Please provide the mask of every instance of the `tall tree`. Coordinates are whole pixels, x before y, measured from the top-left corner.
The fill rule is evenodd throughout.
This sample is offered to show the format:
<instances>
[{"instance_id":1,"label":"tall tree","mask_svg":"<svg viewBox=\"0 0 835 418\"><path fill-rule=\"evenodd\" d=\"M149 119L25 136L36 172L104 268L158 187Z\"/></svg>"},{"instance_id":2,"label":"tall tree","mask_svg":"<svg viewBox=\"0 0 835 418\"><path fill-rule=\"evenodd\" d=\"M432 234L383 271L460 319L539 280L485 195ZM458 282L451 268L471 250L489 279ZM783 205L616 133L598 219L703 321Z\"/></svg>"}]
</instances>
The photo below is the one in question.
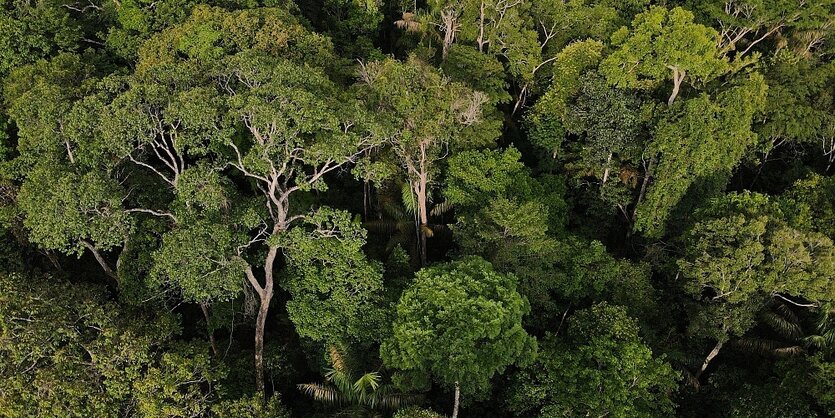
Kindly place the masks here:
<instances>
[{"instance_id":1,"label":"tall tree","mask_svg":"<svg viewBox=\"0 0 835 418\"><path fill-rule=\"evenodd\" d=\"M360 89L372 111L376 113L388 139L386 148L393 154L390 163L401 167L416 199L421 241L420 251L422 264L426 264L426 239L429 233L429 202L440 171L439 163L452 151L474 146L490 144L495 138L493 131L483 137L475 128L482 120L482 105L488 101L488 96L482 92L473 91L461 84L451 82L436 70L414 56L402 63L393 59L365 64L360 71Z\"/></svg>"},{"instance_id":2,"label":"tall tree","mask_svg":"<svg viewBox=\"0 0 835 418\"><path fill-rule=\"evenodd\" d=\"M566 335L548 335L542 345L538 360L515 374L508 388L510 409L518 416L598 416L657 416L672 413L674 405L670 396L676 389L677 374L662 356L657 358L640 337L637 322L628 316L622 307L602 303L577 312L569 318Z\"/></svg>"},{"instance_id":3,"label":"tall tree","mask_svg":"<svg viewBox=\"0 0 835 418\"><path fill-rule=\"evenodd\" d=\"M670 79L674 83L667 103L672 104L678 95L683 82L687 79L694 83L705 83L727 71L729 67L727 60L719 55L716 44L717 33L714 29L693 22L694 16L690 11L677 7L670 10L659 6L653 6L647 11L636 16L631 25L631 30L623 27L612 35L612 43L619 48L601 62L600 70L606 77L609 83L620 88L636 88L651 89Z\"/></svg>"},{"instance_id":4,"label":"tall tree","mask_svg":"<svg viewBox=\"0 0 835 418\"><path fill-rule=\"evenodd\" d=\"M475 256L455 262L425 268L418 273L412 285L405 291L397 305L397 316L393 325L393 333L381 346L381 354L386 364L397 369L429 374L446 387L453 387L455 395L452 417L457 417L459 406L459 395L482 395L489 387L489 379L512 364L524 364L533 358L536 348L536 340L528 335L521 325L522 317L530 310L527 301L516 292L515 276L496 273L488 262Z\"/></svg>"}]
</instances>

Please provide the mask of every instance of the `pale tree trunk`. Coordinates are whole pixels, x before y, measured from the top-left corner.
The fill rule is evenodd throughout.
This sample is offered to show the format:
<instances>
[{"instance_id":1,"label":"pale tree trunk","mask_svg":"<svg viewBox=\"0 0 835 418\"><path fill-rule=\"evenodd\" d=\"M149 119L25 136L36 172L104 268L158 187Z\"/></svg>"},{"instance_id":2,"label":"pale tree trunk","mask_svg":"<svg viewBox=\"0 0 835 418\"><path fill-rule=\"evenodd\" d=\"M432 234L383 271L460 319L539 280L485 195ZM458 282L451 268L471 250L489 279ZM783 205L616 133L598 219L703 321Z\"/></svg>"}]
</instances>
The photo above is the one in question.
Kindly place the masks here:
<instances>
[{"instance_id":1,"label":"pale tree trunk","mask_svg":"<svg viewBox=\"0 0 835 418\"><path fill-rule=\"evenodd\" d=\"M457 380L454 384L454 403L453 407L452 418L457 418L458 416L459 409L460 391L460 386L458 381Z\"/></svg>"},{"instance_id":2,"label":"pale tree trunk","mask_svg":"<svg viewBox=\"0 0 835 418\"><path fill-rule=\"evenodd\" d=\"M265 276L265 285L259 294L260 299L259 304L259 309L256 321L255 348L256 390L263 395L265 387L264 378L263 352L264 350L264 338L267 315L273 294L273 268L278 248L271 246L266 259L264 268Z\"/></svg>"},{"instance_id":3,"label":"pale tree trunk","mask_svg":"<svg viewBox=\"0 0 835 418\"><path fill-rule=\"evenodd\" d=\"M207 333L211 346L214 356L217 357L219 352L217 346L213 331L211 327L210 320L210 316L207 303L201 302L199 305L204 316L206 323L206 329Z\"/></svg>"},{"instance_id":4,"label":"pale tree trunk","mask_svg":"<svg viewBox=\"0 0 835 418\"><path fill-rule=\"evenodd\" d=\"M265 391L263 358L265 326L270 302L270 297L265 294L260 299L260 304L256 322L255 345L255 352L254 356L256 376L256 390L259 395L263 396Z\"/></svg>"},{"instance_id":5,"label":"pale tree trunk","mask_svg":"<svg viewBox=\"0 0 835 418\"><path fill-rule=\"evenodd\" d=\"M418 227L420 263L423 267L427 262L427 245L426 228L428 228L428 216L425 173L415 183L413 188L414 188L417 198L418 208L419 226Z\"/></svg>"},{"instance_id":6,"label":"pale tree trunk","mask_svg":"<svg viewBox=\"0 0 835 418\"><path fill-rule=\"evenodd\" d=\"M428 199L427 195L428 179L428 171L427 142L421 145L421 151L420 160L418 166L417 178L413 183L413 188L417 198L419 223L420 223L418 233L420 244L420 261L422 267L427 264L427 251L426 244L427 238L426 233L428 226Z\"/></svg>"},{"instance_id":7,"label":"pale tree trunk","mask_svg":"<svg viewBox=\"0 0 835 418\"><path fill-rule=\"evenodd\" d=\"M609 153L606 164L606 168L605 168L602 180L602 184L605 185L608 179L610 172L610 166L613 155L612 153Z\"/></svg>"},{"instance_id":8,"label":"pale tree trunk","mask_svg":"<svg viewBox=\"0 0 835 418\"><path fill-rule=\"evenodd\" d=\"M707 356L702 364L700 369L694 376L694 380L696 383L712 361L719 353L723 345L723 341L719 340L717 343Z\"/></svg>"},{"instance_id":9,"label":"pale tree trunk","mask_svg":"<svg viewBox=\"0 0 835 418\"><path fill-rule=\"evenodd\" d=\"M671 95L668 100L668 105L672 105L676 98L679 93L680 87L683 80L686 75L686 71L680 70L676 67L668 66L673 72L673 80L674 86Z\"/></svg>"},{"instance_id":10,"label":"pale tree trunk","mask_svg":"<svg viewBox=\"0 0 835 418\"><path fill-rule=\"evenodd\" d=\"M100 252L96 249L94 245L87 241L81 241L80 243L92 253L96 260L103 270L107 276L114 280L118 284L119 281L117 273L110 267Z\"/></svg>"},{"instance_id":11,"label":"pale tree trunk","mask_svg":"<svg viewBox=\"0 0 835 418\"><path fill-rule=\"evenodd\" d=\"M457 13L452 8L448 8L441 12L441 18L443 23L444 37L442 48L442 61L447 58L449 48L454 43L456 34L458 30Z\"/></svg>"},{"instance_id":12,"label":"pale tree trunk","mask_svg":"<svg viewBox=\"0 0 835 418\"><path fill-rule=\"evenodd\" d=\"M264 286L261 286L259 282L255 276L251 267L247 265L245 271L247 279L252 287L258 295L259 299L259 307L255 327L255 351L254 356L256 380L256 389L259 394L263 396L265 387L263 358L266 321L271 301L274 291L274 280L273 269L278 250L278 246L269 246L268 252L264 264ZM282 226L283 222L276 225L273 230L273 234L276 234L283 230Z\"/></svg>"},{"instance_id":13,"label":"pale tree trunk","mask_svg":"<svg viewBox=\"0 0 835 418\"><path fill-rule=\"evenodd\" d=\"M483 0L482 0L480 6L479 29L479 33L477 41L479 52L484 52L485 39L484 41L485 8L485 4Z\"/></svg>"}]
</instances>

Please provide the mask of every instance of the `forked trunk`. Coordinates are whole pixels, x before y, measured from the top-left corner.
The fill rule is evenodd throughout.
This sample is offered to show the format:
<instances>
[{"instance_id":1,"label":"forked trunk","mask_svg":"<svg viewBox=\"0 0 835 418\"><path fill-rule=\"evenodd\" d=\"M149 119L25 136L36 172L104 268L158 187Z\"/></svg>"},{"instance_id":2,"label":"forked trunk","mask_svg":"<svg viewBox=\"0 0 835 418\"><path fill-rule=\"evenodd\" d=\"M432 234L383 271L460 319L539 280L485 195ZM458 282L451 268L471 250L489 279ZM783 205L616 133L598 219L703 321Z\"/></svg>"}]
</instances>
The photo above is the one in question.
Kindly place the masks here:
<instances>
[{"instance_id":1,"label":"forked trunk","mask_svg":"<svg viewBox=\"0 0 835 418\"><path fill-rule=\"evenodd\" d=\"M265 281L263 288L259 283L252 270L248 265L245 271L247 278L259 297L259 307L255 327L255 350L254 357L255 361L256 383L256 388L259 394L263 397L265 388L264 377L264 370L263 359L265 328L267 316L273 293L274 284L273 271L274 262L278 251L278 247L270 246L264 264ZM283 229L278 224L274 229L273 234L277 233Z\"/></svg>"},{"instance_id":2,"label":"forked trunk","mask_svg":"<svg viewBox=\"0 0 835 418\"><path fill-rule=\"evenodd\" d=\"M673 80L674 86L671 95L668 100L668 105L672 105L676 98L679 93L680 87L683 80L686 75L686 71L680 70L676 67L670 67L673 72Z\"/></svg>"}]
</instances>

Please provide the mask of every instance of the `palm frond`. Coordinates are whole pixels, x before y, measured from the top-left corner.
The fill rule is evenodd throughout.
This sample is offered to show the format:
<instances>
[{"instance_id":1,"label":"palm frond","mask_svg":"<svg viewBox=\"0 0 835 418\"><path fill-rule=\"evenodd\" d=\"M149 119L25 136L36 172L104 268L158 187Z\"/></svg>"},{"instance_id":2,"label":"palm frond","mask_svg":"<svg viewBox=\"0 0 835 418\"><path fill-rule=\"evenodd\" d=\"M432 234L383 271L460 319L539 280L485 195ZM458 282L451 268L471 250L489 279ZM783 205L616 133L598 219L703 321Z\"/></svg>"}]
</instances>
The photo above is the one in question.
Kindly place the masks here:
<instances>
[{"instance_id":1,"label":"palm frond","mask_svg":"<svg viewBox=\"0 0 835 418\"><path fill-rule=\"evenodd\" d=\"M774 311L766 311L761 314L762 321L768 325L781 336L788 339L795 339L800 337L804 334L800 324L791 317L784 316Z\"/></svg>"},{"instance_id":2,"label":"palm frond","mask_svg":"<svg viewBox=\"0 0 835 418\"><path fill-rule=\"evenodd\" d=\"M776 305L774 309L781 315L792 322L796 323L800 323L800 319L788 304L778 301L774 301Z\"/></svg>"},{"instance_id":3,"label":"palm frond","mask_svg":"<svg viewBox=\"0 0 835 418\"><path fill-rule=\"evenodd\" d=\"M345 359L336 346L329 346L329 355L332 368L339 371L346 371L348 368Z\"/></svg>"},{"instance_id":4,"label":"palm frond","mask_svg":"<svg viewBox=\"0 0 835 418\"><path fill-rule=\"evenodd\" d=\"M298 384L297 387L300 391L315 400L324 403L331 405L342 405L344 402L344 397L335 387L328 385L317 383L307 383L305 384Z\"/></svg>"},{"instance_id":5,"label":"palm frond","mask_svg":"<svg viewBox=\"0 0 835 418\"><path fill-rule=\"evenodd\" d=\"M394 235L400 228L400 223L395 220L389 219L376 219L372 221L368 221L362 226L369 231L378 234Z\"/></svg>"},{"instance_id":6,"label":"palm frond","mask_svg":"<svg viewBox=\"0 0 835 418\"><path fill-rule=\"evenodd\" d=\"M329 369L326 375L327 380L333 384L345 397L352 398L353 377L349 371L343 370Z\"/></svg>"},{"instance_id":7,"label":"palm frond","mask_svg":"<svg viewBox=\"0 0 835 418\"><path fill-rule=\"evenodd\" d=\"M417 213L417 199L413 192L413 191L409 183L404 183L401 188L401 194L403 205L405 209L408 213L413 215Z\"/></svg>"},{"instance_id":8,"label":"palm frond","mask_svg":"<svg viewBox=\"0 0 835 418\"><path fill-rule=\"evenodd\" d=\"M423 399L423 395L415 394L401 393L397 392L393 386L389 385L381 385L375 392L370 406L373 408L379 407L380 408L394 410L402 408L406 406L417 404Z\"/></svg>"},{"instance_id":9,"label":"palm frond","mask_svg":"<svg viewBox=\"0 0 835 418\"><path fill-rule=\"evenodd\" d=\"M407 32L417 32L421 31L421 25L419 21L417 21L417 17L414 13L408 12L403 12L401 19L394 22L395 26L400 29L404 30Z\"/></svg>"},{"instance_id":10,"label":"palm frond","mask_svg":"<svg viewBox=\"0 0 835 418\"><path fill-rule=\"evenodd\" d=\"M436 204L430 211L430 215L435 216L439 216L445 214L449 212L453 209L453 205L450 203L445 201Z\"/></svg>"},{"instance_id":11,"label":"palm frond","mask_svg":"<svg viewBox=\"0 0 835 418\"><path fill-rule=\"evenodd\" d=\"M774 355L778 357L789 357L801 354L806 351L801 346L795 345L794 346L784 347L778 348L773 351Z\"/></svg>"},{"instance_id":12,"label":"palm frond","mask_svg":"<svg viewBox=\"0 0 835 418\"><path fill-rule=\"evenodd\" d=\"M369 372L360 377L353 385L353 396L358 400L360 404L366 405L370 403L374 396L374 393L380 384L381 377L378 372Z\"/></svg>"},{"instance_id":13,"label":"palm frond","mask_svg":"<svg viewBox=\"0 0 835 418\"><path fill-rule=\"evenodd\" d=\"M791 346L787 347L781 342L772 340L749 337L750 338L742 338L733 342L733 346L743 351L754 353L768 357L784 357L794 355L803 351L801 347L797 346Z\"/></svg>"}]
</instances>

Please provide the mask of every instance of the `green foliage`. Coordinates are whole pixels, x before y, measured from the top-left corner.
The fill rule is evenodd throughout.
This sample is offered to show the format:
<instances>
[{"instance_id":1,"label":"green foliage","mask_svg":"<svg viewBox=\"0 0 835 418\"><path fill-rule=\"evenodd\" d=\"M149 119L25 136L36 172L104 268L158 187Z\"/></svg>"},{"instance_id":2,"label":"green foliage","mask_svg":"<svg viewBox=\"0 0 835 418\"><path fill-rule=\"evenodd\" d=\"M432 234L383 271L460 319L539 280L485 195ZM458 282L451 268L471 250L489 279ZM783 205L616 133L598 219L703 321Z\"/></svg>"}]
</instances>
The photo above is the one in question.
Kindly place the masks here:
<instances>
[{"instance_id":1,"label":"green foliage","mask_svg":"<svg viewBox=\"0 0 835 418\"><path fill-rule=\"evenodd\" d=\"M407 407L409 408L400 409L395 413L394 418L443 418L444 416L431 410L417 407Z\"/></svg>"},{"instance_id":2,"label":"green foliage","mask_svg":"<svg viewBox=\"0 0 835 418\"><path fill-rule=\"evenodd\" d=\"M455 206L469 207L478 206L499 196L506 196L507 192L515 191L526 186L524 177L526 173L524 165L519 161L521 154L516 148L510 147L501 153L490 151L466 151L455 155L450 158L448 163L446 187L443 194L447 202Z\"/></svg>"},{"instance_id":3,"label":"green foliage","mask_svg":"<svg viewBox=\"0 0 835 418\"><path fill-rule=\"evenodd\" d=\"M683 277L694 280L687 289L694 295L700 295L704 288L712 289L714 293L710 298L732 304L742 302L757 293L770 294L784 294L813 300L831 300L835 294L830 274L835 255L835 249L830 239L819 233L795 228L782 219L780 208L766 196L755 194L730 195L714 202L711 208L705 210L701 220L690 229L685 238L688 243L684 259L679 262Z\"/></svg>"},{"instance_id":4,"label":"green foliage","mask_svg":"<svg viewBox=\"0 0 835 418\"><path fill-rule=\"evenodd\" d=\"M489 262L473 257L454 262L425 268L418 272L412 285L405 291L397 305L397 313L393 328L393 335L383 342L380 351L386 364L397 369L429 373L442 385L450 387L458 381L464 394L481 395L488 389L490 378L512 364L525 364L534 357L537 342L525 332L521 325L522 317L530 310L527 301L516 292L516 277L495 272Z\"/></svg>"},{"instance_id":5,"label":"green foliage","mask_svg":"<svg viewBox=\"0 0 835 418\"><path fill-rule=\"evenodd\" d=\"M79 21L71 17L69 9L59 2L48 1L22 2L5 0L0 5L0 79L6 75L15 68L56 54L60 52L69 52L78 48L83 32Z\"/></svg>"},{"instance_id":6,"label":"green foliage","mask_svg":"<svg viewBox=\"0 0 835 418\"><path fill-rule=\"evenodd\" d=\"M534 363L518 372L511 381L508 402L511 410L518 416L540 416L544 417L604 415L625 416L663 416L671 413L674 406L670 394L675 391L678 375L662 357L654 357L651 349L644 344L639 336L637 322L628 316L623 308L602 303L577 312L569 319L566 336L549 335L542 344L539 357Z\"/></svg>"},{"instance_id":7,"label":"green foliage","mask_svg":"<svg viewBox=\"0 0 835 418\"><path fill-rule=\"evenodd\" d=\"M59 166L48 164L39 164L29 174L18 195L18 204L25 217L24 224L30 232L30 239L45 248L58 250L69 253L81 254L86 246L90 245L102 250L107 250L121 244L131 229L131 223L127 215L121 207L122 199L118 184L109 178L103 178L99 173L91 172L80 175Z\"/></svg>"},{"instance_id":8,"label":"green foliage","mask_svg":"<svg viewBox=\"0 0 835 418\"><path fill-rule=\"evenodd\" d=\"M321 342L329 343L346 342L353 340L367 342L378 339L380 327L385 314L378 304L383 285L380 265L368 260L361 249L365 244L366 232L347 212L323 208L305 217L304 224L288 232L282 239L281 246L286 256L289 270L282 284L290 294L291 300L287 302L288 313L299 335Z\"/></svg>"},{"instance_id":9,"label":"green foliage","mask_svg":"<svg viewBox=\"0 0 835 418\"><path fill-rule=\"evenodd\" d=\"M225 224L206 221L198 221L193 224L178 226L163 236L161 247L153 253L153 264L150 283L156 287L171 286L180 291L182 298L190 302L202 302L230 300L241 292L244 281L245 262L235 254L236 244L242 245L241 239Z\"/></svg>"},{"instance_id":10,"label":"green foliage","mask_svg":"<svg viewBox=\"0 0 835 418\"><path fill-rule=\"evenodd\" d=\"M694 16L690 11L677 7L670 10L660 6L653 6L648 10L636 16L631 25L631 30L623 27L612 35L612 43L619 48L601 62L600 70L610 84L622 88L652 89L679 73L694 83L705 83L727 71L729 67L727 60L720 57L716 45L717 32L713 29L693 22Z\"/></svg>"},{"instance_id":11,"label":"green foliage","mask_svg":"<svg viewBox=\"0 0 835 418\"><path fill-rule=\"evenodd\" d=\"M604 46L602 42L593 40L575 42L565 47L555 58L553 66L554 75L550 87L537 102L528 116L531 141L535 144L544 148L556 156L560 153L561 147L566 131L565 125L568 114L568 101L581 88L581 75L599 64Z\"/></svg>"},{"instance_id":12,"label":"green foliage","mask_svg":"<svg viewBox=\"0 0 835 418\"><path fill-rule=\"evenodd\" d=\"M144 372L144 377L133 384L133 396L136 400L137 412L142 416L188 417L201 415L207 412L210 406L205 400L212 395L210 391L207 395L204 385L210 387L224 373L213 368L206 345L195 345L186 345L175 347L161 355L158 365L150 367Z\"/></svg>"},{"instance_id":13,"label":"green foliage","mask_svg":"<svg viewBox=\"0 0 835 418\"><path fill-rule=\"evenodd\" d=\"M54 416L120 416L135 404L141 416L188 416L207 410L215 396L211 387L223 373L208 357L206 345L185 343L170 344L170 340L178 331L178 322L169 315L149 315L145 311L124 310L106 299L103 289L94 286L71 284L49 276L31 277L3 274L0 278L3 293L0 297L0 351L2 358L0 365L0 415L19 416L35 410Z\"/></svg>"},{"instance_id":14,"label":"green foliage","mask_svg":"<svg viewBox=\"0 0 835 418\"><path fill-rule=\"evenodd\" d=\"M831 240L822 234L800 228L786 221L779 204L766 196L753 193L734 194L712 201L710 206L698 214L698 220L684 236L684 256L677 262L684 280L684 290L700 303L693 314L690 331L693 335L725 342L731 335L740 336L756 324L756 316L769 298L775 297L795 305L813 304L831 300L835 294L832 284L831 274L835 251Z\"/></svg>"},{"instance_id":15,"label":"green foliage","mask_svg":"<svg viewBox=\"0 0 835 418\"><path fill-rule=\"evenodd\" d=\"M766 86L761 75L754 73L734 87L720 93L713 99L704 94L677 104L657 123L650 149L659 156L657 167L651 173L654 181L647 192L646 198L638 207L635 228L650 236L658 236L662 234L671 211L681 200L697 179L718 175L728 178L732 170L741 160L749 148L757 142L757 136L751 129L752 120L764 105Z\"/></svg>"},{"instance_id":16,"label":"green foliage","mask_svg":"<svg viewBox=\"0 0 835 418\"><path fill-rule=\"evenodd\" d=\"M226 400L219 402L212 406L211 411L214 416L233 418L291 418L289 410L283 406L278 396L271 396L266 402L260 394L233 400Z\"/></svg>"},{"instance_id":17,"label":"green foliage","mask_svg":"<svg viewBox=\"0 0 835 418\"><path fill-rule=\"evenodd\" d=\"M651 4L648 0L395 0L32 0L0 1L0 416L290 416L284 398L302 415L441 417L430 409L409 407L421 392L436 411L464 391L463 416L804 416L833 414L835 266L835 105L835 0L709 0ZM295 386L319 371L323 348L334 348L322 382Z\"/></svg>"},{"instance_id":18,"label":"green foliage","mask_svg":"<svg viewBox=\"0 0 835 418\"><path fill-rule=\"evenodd\" d=\"M301 392L326 405L340 407L343 413L355 413L359 412L374 413L373 411L395 410L414 402L418 399L417 395L407 394L396 392L390 383L383 383L381 374L377 372L368 372L357 377L349 364L350 358L346 358L336 347L332 346L329 350L331 367L327 369L325 375L327 383L322 384L318 383L298 384L298 388Z\"/></svg>"},{"instance_id":19,"label":"green foliage","mask_svg":"<svg viewBox=\"0 0 835 418\"><path fill-rule=\"evenodd\" d=\"M485 93L474 91L460 83L452 82L427 64L412 55L406 63L390 59L365 64L360 71L360 83L357 87L359 95L364 98L380 123L384 133L390 140L390 149L393 154L387 161L406 169L406 177L411 181L417 181L423 172L430 183L435 180L439 167L433 163L444 158L448 149L465 149L492 143L497 135L494 131L483 135L469 135L467 129L476 127L482 120L482 105L489 100Z\"/></svg>"}]
</instances>

